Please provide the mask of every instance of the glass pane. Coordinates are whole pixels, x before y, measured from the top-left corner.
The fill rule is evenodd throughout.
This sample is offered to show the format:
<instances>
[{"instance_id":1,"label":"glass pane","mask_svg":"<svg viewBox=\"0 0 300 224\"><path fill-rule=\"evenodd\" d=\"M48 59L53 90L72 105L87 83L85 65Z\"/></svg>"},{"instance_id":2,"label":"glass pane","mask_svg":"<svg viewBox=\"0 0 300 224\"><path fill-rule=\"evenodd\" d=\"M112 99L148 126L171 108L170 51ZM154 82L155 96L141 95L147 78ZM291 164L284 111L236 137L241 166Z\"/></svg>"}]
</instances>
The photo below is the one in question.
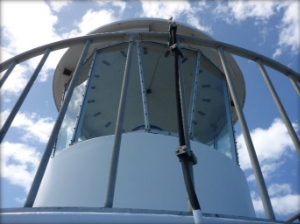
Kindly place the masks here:
<instances>
[{"instance_id":1,"label":"glass pane","mask_svg":"<svg viewBox=\"0 0 300 224\"><path fill-rule=\"evenodd\" d=\"M75 87L71 98L63 121L60 130L58 134L56 146L56 152L60 151L68 146L71 142L72 137L75 129L76 121L78 112L83 99L83 96L85 92L86 82L87 76L89 72L92 59L93 58L89 58L83 65L81 73L77 82L77 86Z\"/></svg>"},{"instance_id":2,"label":"glass pane","mask_svg":"<svg viewBox=\"0 0 300 224\"><path fill-rule=\"evenodd\" d=\"M226 111L224 93L223 84L224 80L224 76L222 72L211 62L203 55L201 56L200 71L198 85L197 98L195 108L195 115L193 125L193 138L198 141L207 145L221 152L227 156L233 159L232 148L234 147L234 143L229 135L232 132L229 132ZM228 122L231 124L231 121Z\"/></svg>"},{"instance_id":3,"label":"glass pane","mask_svg":"<svg viewBox=\"0 0 300 224\"><path fill-rule=\"evenodd\" d=\"M124 133L138 130L145 130L145 126L143 106L141 87L139 72L138 62L137 55L137 48L135 44L132 50L132 58L130 66L130 73L127 93L125 110L125 114L123 124L123 131Z\"/></svg>"},{"instance_id":4,"label":"glass pane","mask_svg":"<svg viewBox=\"0 0 300 224\"><path fill-rule=\"evenodd\" d=\"M232 151L232 146L233 146L229 135L228 128L228 124L226 123L223 129L219 134L218 138L218 142L217 146L218 146L217 150L221 152L230 158L233 158Z\"/></svg>"},{"instance_id":5,"label":"glass pane","mask_svg":"<svg viewBox=\"0 0 300 224\"><path fill-rule=\"evenodd\" d=\"M140 45L143 51L142 55L146 89L149 114L149 119L151 132L160 131L164 131L173 133L177 133L177 119L176 104L175 91L174 68L174 58L169 50L169 46L148 42L144 42ZM196 53L189 50L183 50L185 56L182 60L182 69L184 77L184 85L185 89L187 113L189 113L189 107L191 95L191 89L196 61Z\"/></svg>"},{"instance_id":6,"label":"glass pane","mask_svg":"<svg viewBox=\"0 0 300 224\"><path fill-rule=\"evenodd\" d=\"M124 43L119 45L106 48L98 51L98 55L96 59L92 73L92 78L90 87L89 96L86 98L87 102L84 115L82 113L83 119L82 125L79 131L79 141L101 136L110 135L114 134L119 103L122 83L127 54L128 44Z\"/></svg>"}]
</instances>

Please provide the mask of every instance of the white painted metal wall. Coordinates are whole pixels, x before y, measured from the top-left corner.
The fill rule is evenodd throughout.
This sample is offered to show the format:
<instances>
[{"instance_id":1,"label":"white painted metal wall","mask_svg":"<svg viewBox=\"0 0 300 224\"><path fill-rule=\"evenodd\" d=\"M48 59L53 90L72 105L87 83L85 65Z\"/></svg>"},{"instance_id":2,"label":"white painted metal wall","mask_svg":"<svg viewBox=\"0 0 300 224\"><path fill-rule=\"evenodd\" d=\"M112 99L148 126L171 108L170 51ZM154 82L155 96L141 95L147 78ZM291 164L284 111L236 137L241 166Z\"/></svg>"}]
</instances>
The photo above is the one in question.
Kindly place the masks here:
<instances>
[{"instance_id":1,"label":"white painted metal wall","mask_svg":"<svg viewBox=\"0 0 300 224\"><path fill-rule=\"evenodd\" d=\"M183 211L187 211L187 199L180 162L174 152L178 145L177 137L135 132L122 135L122 139L115 196L113 207ZM59 153L55 157L51 158L33 207L63 207L67 206L78 207L103 207L104 198L107 184L111 152L114 136L106 136L75 144ZM247 183L243 173L236 163L221 153L202 144L191 141L191 147L198 159L198 163L194 168L194 176L197 194L200 201L203 212L243 216L256 217L253 207Z\"/></svg>"}]
</instances>

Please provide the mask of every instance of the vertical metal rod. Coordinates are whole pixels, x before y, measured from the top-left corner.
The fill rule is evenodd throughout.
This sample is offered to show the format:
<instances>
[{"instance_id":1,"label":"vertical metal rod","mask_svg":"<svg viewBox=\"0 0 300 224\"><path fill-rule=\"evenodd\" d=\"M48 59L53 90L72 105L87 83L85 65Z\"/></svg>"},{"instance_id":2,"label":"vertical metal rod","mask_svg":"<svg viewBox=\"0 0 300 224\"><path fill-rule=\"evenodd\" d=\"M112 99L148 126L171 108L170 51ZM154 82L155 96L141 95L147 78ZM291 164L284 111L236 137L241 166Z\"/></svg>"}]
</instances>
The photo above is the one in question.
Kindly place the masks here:
<instances>
[{"instance_id":1,"label":"vertical metal rod","mask_svg":"<svg viewBox=\"0 0 300 224\"><path fill-rule=\"evenodd\" d=\"M230 100L229 97L227 85L225 80L223 80L223 87L224 99L226 114L228 130L229 138L232 145L231 150L232 156L233 158L236 162L238 165L238 160L237 156L235 140L234 135L233 127L233 123L231 113L231 109L229 101Z\"/></svg>"},{"instance_id":2,"label":"vertical metal rod","mask_svg":"<svg viewBox=\"0 0 300 224\"><path fill-rule=\"evenodd\" d=\"M179 61L178 59L179 75L179 89L181 105L182 120L183 124L183 129L185 141L186 145L189 150L191 150L189 135L188 130L187 112L186 109L186 100L184 84L184 75L182 69L182 62L181 64L182 59L180 55L178 55ZM176 42L179 44L179 41Z\"/></svg>"},{"instance_id":3,"label":"vertical metal rod","mask_svg":"<svg viewBox=\"0 0 300 224\"><path fill-rule=\"evenodd\" d=\"M80 108L78 112L77 119L75 126L75 130L73 134L73 136L71 140L71 143L77 142L79 137L80 137L81 129L83 121L83 114L85 113L86 109L86 105L88 100L89 94L91 88L90 87L94 77L93 75L94 63L97 57L97 54L95 50L93 57L90 67L89 73L87 77L88 80L87 81L85 92L82 100Z\"/></svg>"},{"instance_id":4,"label":"vertical metal rod","mask_svg":"<svg viewBox=\"0 0 300 224\"><path fill-rule=\"evenodd\" d=\"M25 87L23 91L17 101L9 115L0 131L0 144L4 138L14 119L19 110L23 103L27 95L36 79L46 60L51 51L51 49L49 48L47 48L43 56L35 70Z\"/></svg>"},{"instance_id":5,"label":"vertical metal rod","mask_svg":"<svg viewBox=\"0 0 300 224\"><path fill-rule=\"evenodd\" d=\"M268 219L275 220L275 217L271 203L266 186L260 167L258 160L249 131L237 94L228 65L224 55L223 48L219 46L218 50L222 65L228 85L231 96L235 106L236 111L241 127L247 148L251 163L258 187L262 201L266 216Z\"/></svg>"},{"instance_id":6,"label":"vertical metal rod","mask_svg":"<svg viewBox=\"0 0 300 224\"><path fill-rule=\"evenodd\" d=\"M143 68L142 58L141 55L140 44L141 43L137 42L137 51L138 61L139 69L140 81L142 97L143 105L144 114L145 130L146 132L150 132L150 126L149 117L148 108L146 92L145 82Z\"/></svg>"},{"instance_id":7,"label":"vertical metal rod","mask_svg":"<svg viewBox=\"0 0 300 224\"><path fill-rule=\"evenodd\" d=\"M273 85L269 77L261 60L259 59L256 60L256 61L261 72L267 85L275 103L287 128L289 133L296 148L299 154L300 154L300 142L295 131L281 102Z\"/></svg>"},{"instance_id":8,"label":"vertical metal rod","mask_svg":"<svg viewBox=\"0 0 300 224\"><path fill-rule=\"evenodd\" d=\"M182 121L183 125L183 129L186 146L190 152L191 149L190 140L189 136L188 127L187 115L186 106L186 101L184 83L184 75L182 69L182 59L180 55L178 55L179 61L178 59L179 77L179 89L181 105ZM191 179L194 186L194 184L193 165L191 161L190 162L189 160L188 165L190 171ZM188 210L191 211L193 210L188 197ZM179 45L179 40L177 40L177 44Z\"/></svg>"},{"instance_id":9,"label":"vertical metal rod","mask_svg":"<svg viewBox=\"0 0 300 224\"><path fill-rule=\"evenodd\" d=\"M5 82L8 77L14 68L17 63L16 61L13 61L10 65L7 70L3 76L0 81L0 89L2 86Z\"/></svg>"},{"instance_id":10,"label":"vertical metal rod","mask_svg":"<svg viewBox=\"0 0 300 224\"><path fill-rule=\"evenodd\" d=\"M289 78L298 95L300 96L300 87L299 86L292 76L289 76Z\"/></svg>"},{"instance_id":11,"label":"vertical metal rod","mask_svg":"<svg viewBox=\"0 0 300 224\"><path fill-rule=\"evenodd\" d=\"M195 109L197 96L198 86L198 82L200 70L200 65L201 55L200 51L198 51L195 71L194 76L193 86L192 93L191 101L190 105L190 109L189 126L189 137L192 138L193 138L193 125L195 113Z\"/></svg>"},{"instance_id":12,"label":"vertical metal rod","mask_svg":"<svg viewBox=\"0 0 300 224\"><path fill-rule=\"evenodd\" d=\"M106 192L104 207L112 207L114 198L116 180L117 176L118 161L119 157L121 142L122 134L122 130L124 114L125 109L126 97L130 72L131 66L132 50L135 39L135 37L131 35L130 39L127 56L124 72L122 87L117 117L115 131L114 145L113 145L111 161L110 166L109 176Z\"/></svg>"},{"instance_id":13,"label":"vertical metal rod","mask_svg":"<svg viewBox=\"0 0 300 224\"><path fill-rule=\"evenodd\" d=\"M66 96L59 113L53 128L46 147L40 163L35 176L26 200L24 206L25 207L32 207L39 189L42 180L52 151L56 141L58 132L59 132L61 125L68 107L69 102L71 98L81 70L83 62L86 57L91 41L87 40L76 67L74 73L73 77L69 86Z\"/></svg>"}]
</instances>

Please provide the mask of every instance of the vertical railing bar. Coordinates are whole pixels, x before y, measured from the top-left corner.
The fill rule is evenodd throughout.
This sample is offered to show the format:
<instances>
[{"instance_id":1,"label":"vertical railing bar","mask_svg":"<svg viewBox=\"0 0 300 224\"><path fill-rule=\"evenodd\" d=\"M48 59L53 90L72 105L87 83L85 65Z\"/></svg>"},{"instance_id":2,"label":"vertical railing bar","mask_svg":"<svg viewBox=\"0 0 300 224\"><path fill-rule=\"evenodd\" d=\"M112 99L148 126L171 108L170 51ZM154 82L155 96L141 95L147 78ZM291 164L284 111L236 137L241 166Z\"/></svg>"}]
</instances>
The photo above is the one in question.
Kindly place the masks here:
<instances>
[{"instance_id":1,"label":"vertical railing bar","mask_svg":"<svg viewBox=\"0 0 300 224\"><path fill-rule=\"evenodd\" d=\"M200 70L200 67L201 53L202 52L198 51L197 56L196 68L195 69L193 85L192 92L192 96L190 105L190 109L189 126L189 137L192 138L193 138L193 123L195 115L195 108L197 96L198 88L198 82Z\"/></svg>"},{"instance_id":2,"label":"vertical railing bar","mask_svg":"<svg viewBox=\"0 0 300 224\"><path fill-rule=\"evenodd\" d=\"M229 134L230 142L234 145L231 147L232 155L238 165L238 160L237 156L235 140L234 136L233 125L232 117L231 112L231 108L229 102L229 97L227 85L225 80L223 80L223 86L224 100L226 113L228 128L228 129Z\"/></svg>"},{"instance_id":3,"label":"vertical railing bar","mask_svg":"<svg viewBox=\"0 0 300 224\"><path fill-rule=\"evenodd\" d=\"M52 151L57 138L57 135L59 131L66 112L68 107L69 102L73 93L75 86L78 80L79 74L80 74L83 62L86 56L91 43L91 41L87 40L84 47L79 60L75 69L73 77L70 84L64 101L57 118L53 128L46 147L39 166L38 168L26 200L24 206L25 207L32 207L40 186L42 180Z\"/></svg>"},{"instance_id":4,"label":"vertical railing bar","mask_svg":"<svg viewBox=\"0 0 300 224\"><path fill-rule=\"evenodd\" d=\"M23 103L26 97L37 77L45 62L49 55L51 51L51 48L47 48L43 56L35 70L25 87L23 91L17 101L9 115L5 122L0 131L0 144L4 138L14 119L19 110Z\"/></svg>"},{"instance_id":5,"label":"vertical railing bar","mask_svg":"<svg viewBox=\"0 0 300 224\"><path fill-rule=\"evenodd\" d=\"M14 60L10 65L7 70L3 76L0 81L0 90L2 86L3 85L10 74L13 70L15 66L15 65L18 63Z\"/></svg>"},{"instance_id":6,"label":"vertical railing bar","mask_svg":"<svg viewBox=\"0 0 300 224\"><path fill-rule=\"evenodd\" d=\"M254 147L246 121L239 101L235 87L232 80L232 76L229 69L227 62L224 55L223 48L219 46L218 50L222 65L228 85L231 96L235 106L236 111L241 127L247 148L252 166L260 194L265 212L267 218L275 221L275 217L270 199L268 193L264 179L262 174L258 160Z\"/></svg>"},{"instance_id":7,"label":"vertical railing bar","mask_svg":"<svg viewBox=\"0 0 300 224\"><path fill-rule=\"evenodd\" d=\"M137 40L137 53L138 59L139 71L140 81L142 97L143 105L144 114L145 130L146 132L150 132L150 129L149 114L147 100L146 91L144 75L143 68L142 58L141 55L140 44Z\"/></svg>"},{"instance_id":8,"label":"vertical railing bar","mask_svg":"<svg viewBox=\"0 0 300 224\"><path fill-rule=\"evenodd\" d=\"M131 36L130 39L127 56L124 72L122 87L118 111L116 122L115 133L114 143L112 151L112 155L111 160L107 186L105 198L104 207L112 207L114 198L116 180L117 176L118 161L119 157L121 142L123 121L125 109L126 97L128 87L128 83L130 72L131 65L132 51L133 45L135 41L135 36Z\"/></svg>"},{"instance_id":9,"label":"vertical railing bar","mask_svg":"<svg viewBox=\"0 0 300 224\"><path fill-rule=\"evenodd\" d=\"M80 108L77 115L77 120L74 129L75 130L73 136L71 140L71 144L78 141L79 136L82 125L83 119L82 115L84 114L86 109L87 99L89 95L90 90L90 86L93 80L94 76L93 77L94 62L96 61L97 55L96 51L95 50L93 57L89 72L87 79L88 79L87 82L85 91L81 104Z\"/></svg>"},{"instance_id":10,"label":"vertical railing bar","mask_svg":"<svg viewBox=\"0 0 300 224\"><path fill-rule=\"evenodd\" d=\"M291 137L295 147L298 151L299 155L300 153L300 142L294 129L290 120L289 119L287 114L282 104L274 87L260 59L257 59L256 61L263 77L267 85L270 92L282 118Z\"/></svg>"},{"instance_id":11,"label":"vertical railing bar","mask_svg":"<svg viewBox=\"0 0 300 224\"><path fill-rule=\"evenodd\" d=\"M295 90L300 97L300 87L299 86L292 76L289 76L289 78L292 84L295 89Z\"/></svg>"}]
</instances>

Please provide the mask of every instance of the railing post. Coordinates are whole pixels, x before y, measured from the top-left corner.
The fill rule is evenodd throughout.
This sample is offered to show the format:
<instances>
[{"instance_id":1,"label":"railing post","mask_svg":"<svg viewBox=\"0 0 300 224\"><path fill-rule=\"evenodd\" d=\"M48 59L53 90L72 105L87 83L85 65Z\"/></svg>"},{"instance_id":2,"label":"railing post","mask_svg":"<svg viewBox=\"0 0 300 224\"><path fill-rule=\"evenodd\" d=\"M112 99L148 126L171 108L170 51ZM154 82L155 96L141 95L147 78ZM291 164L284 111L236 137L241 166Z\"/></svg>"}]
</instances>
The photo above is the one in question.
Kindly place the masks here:
<instances>
[{"instance_id":1,"label":"railing post","mask_svg":"<svg viewBox=\"0 0 300 224\"><path fill-rule=\"evenodd\" d=\"M17 63L15 60L10 64L10 65L9 67L3 76L0 81L0 90L2 86L3 85L10 74L14 68Z\"/></svg>"},{"instance_id":2,"label":"railing post","mask_svg":"<svg viewBox=\"0 0 300 224\"><path fill-rule=\"evenodd\" d=\"M272 96L275 103L287 128L290 135L294 144L294 145L300 155L300 142L294 129L290 121L282 104L272 83L260 59L256 59L258 60L256 61L266 83Z\"/></svg>"},{"instance_id":3,"label":"railing post","mask_svg":"<svg viewBox=\"0 0 300 224\"><path fill-rule=\"evenodd\" d=\"M122 134L123 119L124 117L126 98L129 78L131 66L132 50L135 39L135 36L131 36L130 39L128 50L125 67L120 98L118 111L115 130L115 134L114 143L112 151L112 155L111 160L107 186L105 198L104 207L112 207L114 198L116 180L117 176L118 162L120 150Z\"/></svg>"},{"instance_id":4,"label":"railing post","mask_svg":"<svg viewBox=\"0 0 300 224\"><path fill-rule=\"evenodd\" d=\"M295 81L294 77L290 76L289 77L289 78L298 95L300 96L300 88L296 81Z\"/></svg>"},{"instance_id":5,"label":"railing post","mask_svg":"<svg viewBox=\"0 0 300 224\"><path fill-rule=\"evenodd\" d=\"M91 41L87 40L84 47L79 60L75 69L74 74L65 98L55 123L50 136L46 147L39 166L36 173L26 200L24 206L25 207L32 207L34 203L37 194L42 180L52 151L59 131L66 112L68 107L69 102L73 93L73 91L77 82L79 75L81 71L82 65L87 54Z\"/></svg>"},{"instance_id":6,"label":"railing post","mask_svg":"<svg viewBox=\"0 0 300 224\"><path fill-rule=\"evenodd\" d=\"M241 127L249 155L253 170L256 180L262 201L266 216L268 219L275 220L275 217L272 206L265 183L260 167L250 134L242 109L236 91L229 68L224 55L223 48L219 46L218 50L222 65L228 85L231 96L235 106L236 111Z\"/></svg>"},{"instance_id":7,"label":"railing post","mask_svg":"<svg viewBox=\"0 0 300 224\"><path fill-rule=\"evenodd\" d=\"M0 143L2 142L15 117L23 103L27 95L36 79L46 60L51 51L50 47L49 49L48 47L43 56L35 70L30 79L26 85L22 93L18 99L12 110L9 115L0 131ZM12 67L14 66L10 66L10 68Z\"/></svg>"}]
</instances>

